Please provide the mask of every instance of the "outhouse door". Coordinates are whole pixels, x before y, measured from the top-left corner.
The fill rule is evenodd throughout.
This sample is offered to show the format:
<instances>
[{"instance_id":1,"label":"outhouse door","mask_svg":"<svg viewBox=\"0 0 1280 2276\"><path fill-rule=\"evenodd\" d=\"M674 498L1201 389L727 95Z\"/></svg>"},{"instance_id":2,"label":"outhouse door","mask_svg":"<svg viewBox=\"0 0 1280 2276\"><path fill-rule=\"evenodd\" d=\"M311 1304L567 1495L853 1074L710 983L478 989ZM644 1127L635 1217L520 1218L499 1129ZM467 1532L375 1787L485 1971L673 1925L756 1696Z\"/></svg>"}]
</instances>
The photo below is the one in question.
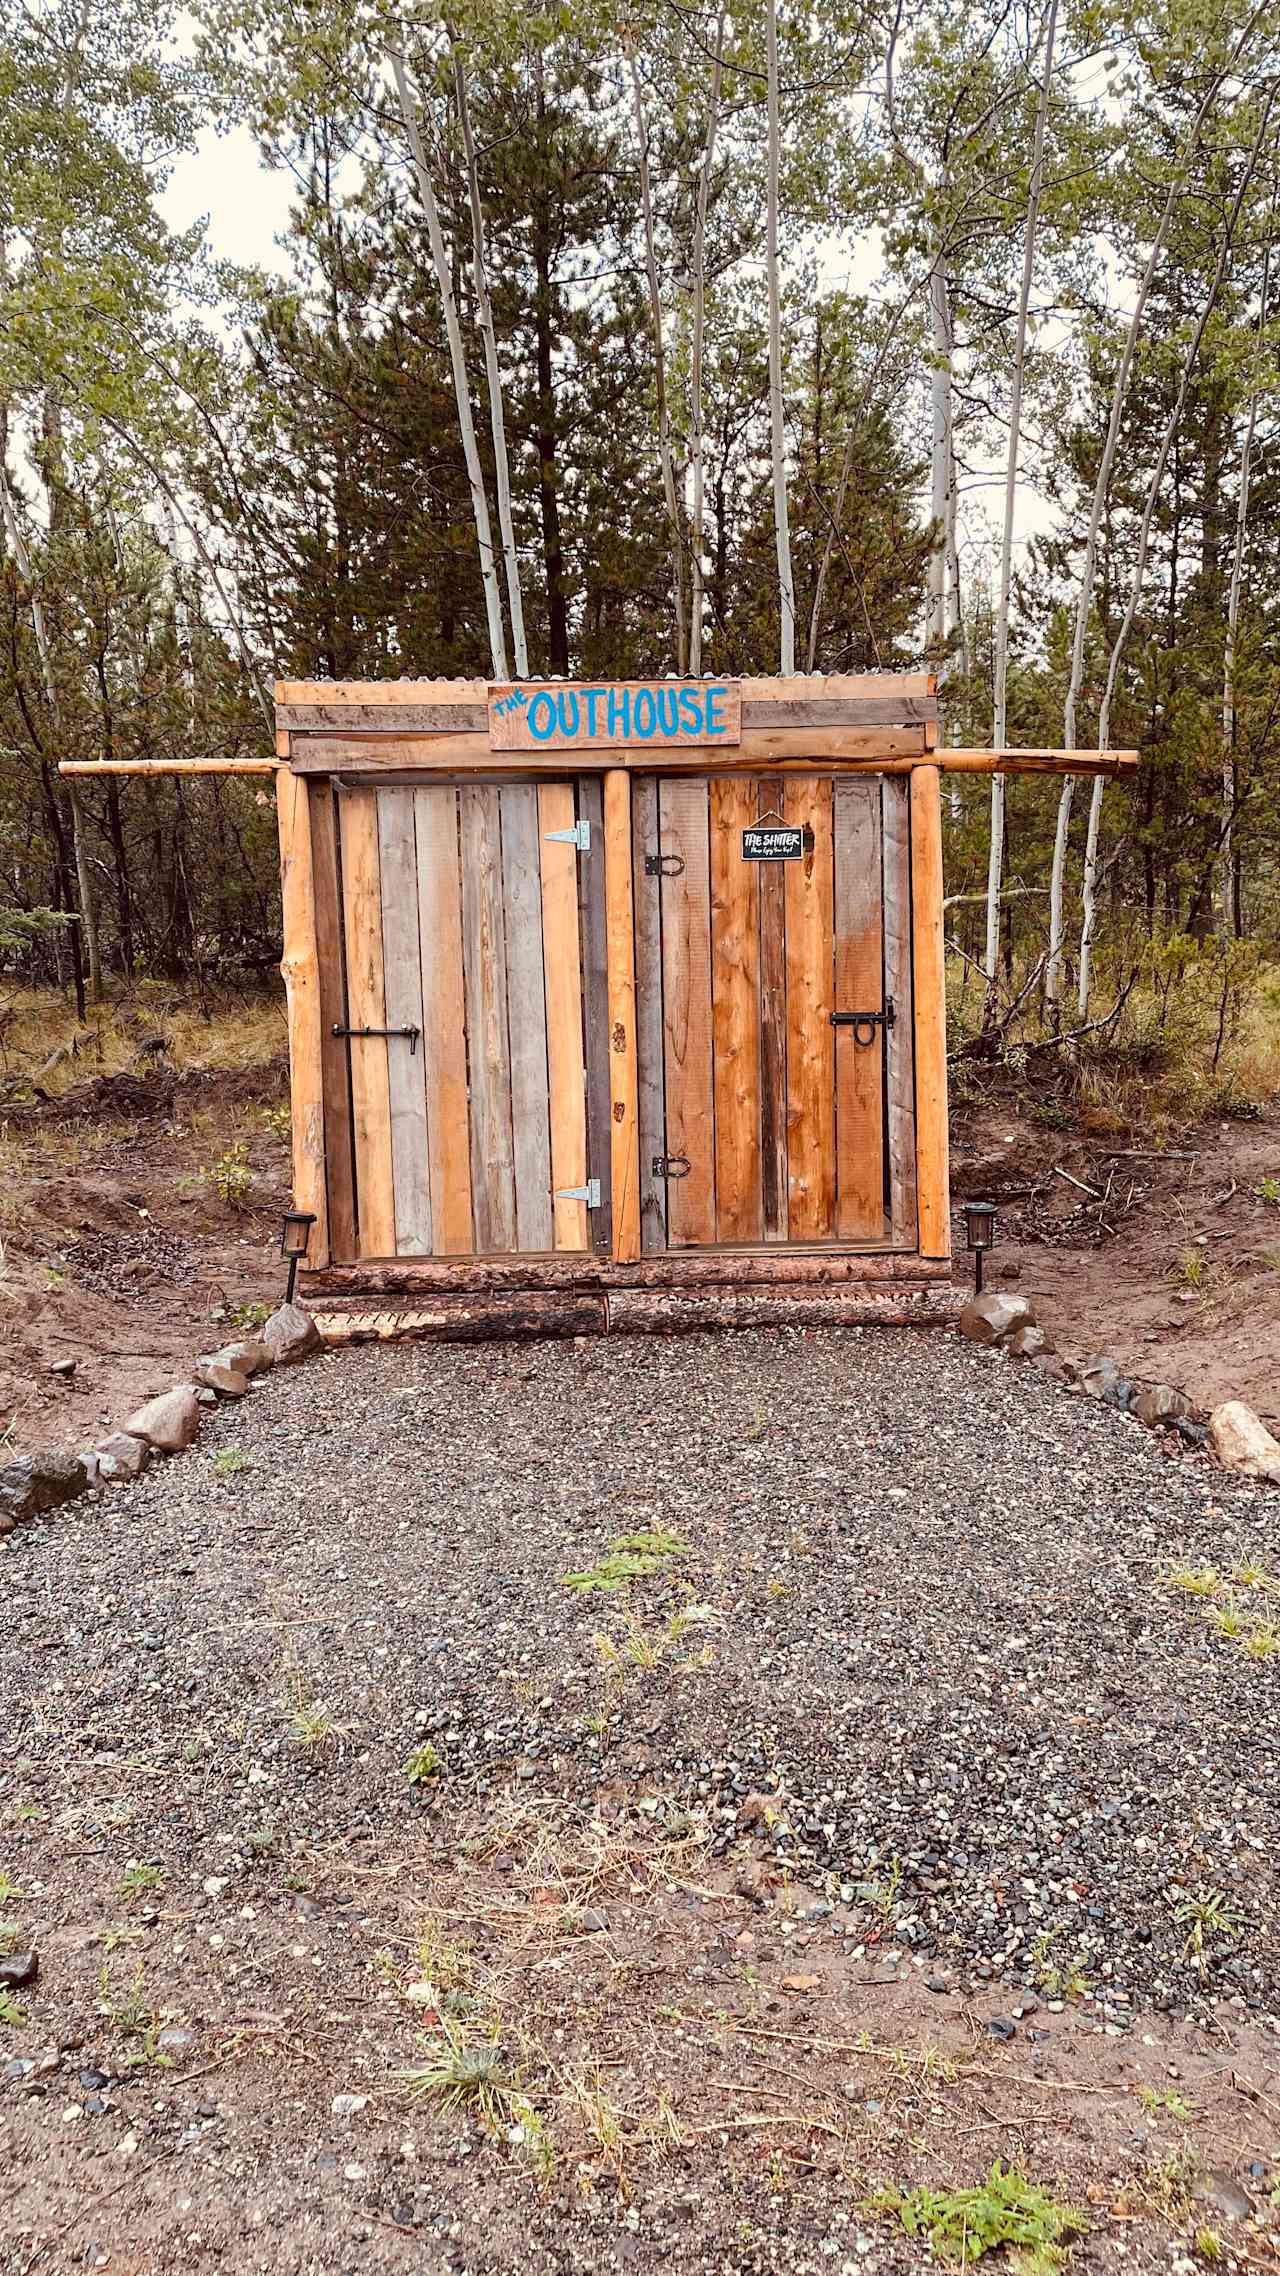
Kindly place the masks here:
<instances>
[{"instance_id":1,"label":"outhouse door","mask_svg":"<svg viewBox=\"0 0 1280 2276\"><path fill-rule=\"evenodd\" d=\"M642 1244L646 1250L765 1245L916 1248L908 788L905 776L638 778L632 791Z\"/></svg>"},{"instance_id":2,"label":"outhouse door","mask_svg":"<svg viewBox=\"0 0 1280 2276\"><path fill-rule=\"evenodd\" d=\"M522 784L314 785L311 818L321 1008L327 1195L332 1259L494 1256L610 1248L606 968L599 780L583 779Z\"/></svg>"}]
</instances>

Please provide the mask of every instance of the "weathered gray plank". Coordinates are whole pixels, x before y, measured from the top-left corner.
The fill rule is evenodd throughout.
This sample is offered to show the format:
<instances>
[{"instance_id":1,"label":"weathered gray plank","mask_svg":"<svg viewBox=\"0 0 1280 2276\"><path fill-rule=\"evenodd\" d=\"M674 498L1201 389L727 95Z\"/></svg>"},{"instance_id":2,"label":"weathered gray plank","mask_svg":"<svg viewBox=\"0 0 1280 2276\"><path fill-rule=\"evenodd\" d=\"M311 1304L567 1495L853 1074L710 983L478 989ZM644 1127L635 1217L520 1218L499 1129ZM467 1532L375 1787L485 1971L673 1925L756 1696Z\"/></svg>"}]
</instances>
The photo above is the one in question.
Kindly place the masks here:
<instances>
[{"instance_id":1,"label":"weathered gray plank","mask_svg":"<svg viewBox=\"0 0 1280 2276\"><path fill-rule=\"evenodd\" d=\"M476 1244L481 1254L515 1251L517 1238L500 840L499 792L479 786L460 790L463 950L469 1055L471 1172Z\"/></svg>"},{"instance_id":2,"label":"weathered gray plank","mask_svg":"<svg viewBox=\"0 0 1280 2276\"><path fill-rule=\"evenodd\" d=\"M638 778L632 783L633 839L633 883L635 920L636 1020L640 1162L641 1247L644 1253L661 1252L667 1248L666 1180L651 1167L665 1152L661 914L660 877L646 872L646 857L656 858L659 850L658 785L654 778Z\"/></svg>"},{"instance_id":3,"label":"weathered gray plank","mask_svg":"<svg viewBox=\"0 0 1280 2276\"><path fill-rule=\"evenodd\" d=\"M939 718L937 698L915 696L860 698L817 696L778 701L743 695L742 725L763 728L789 728L838 726L905 725Z\"/></svg>"},{"instance_id":4,"label":"weathered gray plank","mask_svg":"<svg viewBox=\"0 0 1280 2276\"><path fill-rule=\"evenodd\" d=\"M418 704L392 705L343 704L279 705L276 709L277 728L297 732L318 732L333 729L355 732L446 732L452 730L487 731L487 709L483 703L438 701Z\"/></svg>"},{"instance_id":5,"label":"weathered gray plank","mask_svg":"<svg viewBox=\"0 0 1280 2276\"><path fill-rule=\"evenodd\" d=\"M895 1246L914 1250L918 1244L916 1199L910 843L909 810L909 778L884 777L881 785L884 874L884 983L886 999L894 1003L896 1018L887 1032L887 1105L891 1230Z\"/></svg>"},{"instance_id":6,"label":"weathered gray plank","mask_svg":"<svg viewBox=\"0 0 1280 2276\"><path fill-rule=\"evenodd\" d=\"M387 789L377 793L386 1019L387 1028L410 1027L421 1031L423 1021L413 792ZM420 1031L413 1044L401 1036L387 1039L396 1253L429 1255L433 1248L424 1062Z\"/></svg>"},{"instance_id":7,"label":"weathered gray plank","mask_svg":"<svg viewBox=\"0 0 1280 2276\"><path fill-rule=\"evenodd\" d=\"M881 1011L883 1002L883 917L880 785L874 781L837 780L833 790L836 1009L843 1011ZM853 1030L843 1025L835 1030L837 1147L836 1233L843 1240L883 1238L885 1189L883 1092L885 1059L883 1031L877 1031L871 1044L860 1044Z\"/></svg>"},{"instance_id":8,"label":"weathered gray plank","mask_svg":"<svg viewBox=\"0 0 1280 2276\"><path fill-rule=\"evenodd\" d=\"M550 1250L553 1246L547 1034L541 898L537 788L531 785L503 787L498 793L501 821L507 1006L511 1072L511 1105L518 1247L522 1250Z\"/></svg>"}]
</instances>

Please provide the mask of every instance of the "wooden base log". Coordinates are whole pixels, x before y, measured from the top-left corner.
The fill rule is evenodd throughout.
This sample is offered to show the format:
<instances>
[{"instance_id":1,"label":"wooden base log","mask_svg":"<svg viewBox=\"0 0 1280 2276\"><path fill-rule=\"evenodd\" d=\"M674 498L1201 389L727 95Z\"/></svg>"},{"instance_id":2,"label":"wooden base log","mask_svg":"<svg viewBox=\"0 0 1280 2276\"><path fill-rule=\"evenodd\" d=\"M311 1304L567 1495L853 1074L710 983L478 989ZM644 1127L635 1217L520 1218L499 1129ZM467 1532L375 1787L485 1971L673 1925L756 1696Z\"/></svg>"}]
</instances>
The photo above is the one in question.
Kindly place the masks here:
<instances>
[{"instance_id":1,"label":"wooden base log","mask_svg":"<svg viewBox=\"0 0 1280 2276\"><path fill-rule=\"evenodd\" d=\"M330 1346L376 1341L413 1340L467 1342L563 1338L591 1334L667 1335L707 1329L868 1325L945 1325L955 1318L966 1299L966 1292L952 1287L907 1287L894 1289L738 1288L711 1290L613 1291L606 1295L448 1296L428 1305L380 1311L351 1309L316 1313L317 1323Z\"/></svg>"},{"instance_id":2,"label":"wooden base log","mask_svg":"<svg viewBox=\"0 0 1280 2276\"><path fill-rule=\"evenodd\" d=\"M300 1275L299 1289L305 1300L321 1308L330 1300L363 1302L370 1310L378 1297L397 1297L412 1305L446 1294L655 1288L797 1285L835 1286L941 1280L947 1279L946 1266L905 1253L836 1254L829 1251L768 1254L695 1250L680 1254L655 1254L625 1263L585 1253L503 1259L477 1258L374 1260L336 1265Z\"/></svg>"}]
</instances>

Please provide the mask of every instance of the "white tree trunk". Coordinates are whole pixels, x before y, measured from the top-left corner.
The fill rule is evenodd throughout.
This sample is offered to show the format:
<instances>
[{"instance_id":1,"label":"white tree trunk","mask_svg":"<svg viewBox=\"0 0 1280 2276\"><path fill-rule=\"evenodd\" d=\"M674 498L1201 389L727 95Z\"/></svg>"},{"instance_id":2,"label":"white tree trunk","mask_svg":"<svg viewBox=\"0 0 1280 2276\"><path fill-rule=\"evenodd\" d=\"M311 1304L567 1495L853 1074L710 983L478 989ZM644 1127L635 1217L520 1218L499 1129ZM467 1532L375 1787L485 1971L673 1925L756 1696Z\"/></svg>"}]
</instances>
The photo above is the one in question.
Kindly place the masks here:
<instances>
[{"instance_id":1,"label":"white tree trunk","mask_svg":"<svg viewBox=\"0 0 1280 2276\"><path fill-rule=\"evenodd\" d=\"M995 630L993 721L993 746L997 751L1007 747L1007 678L1013 542L1028 320L1043 173L1046 126L1054 64L1058 0L1049 0L1045 24L1045 54L1036 116L1024 231L1023 260L1015 342L1006 469L1000 581ZM998 963L1005 822L1005 780L998 772L992 777L985 958L984 966L989 981L994 980Z\"/></svg>"},{"instance_id":2,"label":"white tree trunk","mask_svg":"<svg viewBox=\"0 0 1280 2276\"><path fill-rule=\"evenodd\" d=\"M1099 718L1099 745L1108 748L1111 708L1123 653L1134 622L1143 587L1151 529L1170 450L1180 424L1192 376L1207 327L1220 292L1241 210L1258 162L1275 95L1274 88L1264 103L1256 132L1230 208L1211 281L1182 364L1176 396L1167 417L1145 497L1138 544L1124 615L1111 649ZM1085 855L1082 928L1077 1001L1082 1016L1087 1016L1091 989L1092 947L1096 918L1098 837L1105 778L1098 776L1093 783Z\"/></svg>"},{"instance_id":3,"label":"white tree trunk","mask_svg":"<svg viewBox=\"0 0 1280 2276\"><path fill-rule=\"evenodd\" d=\"M1255 342L1245 430L1241 452L1240 483L1229 587L1223 675L1220 882L1221 927L1224 935L1230 935L1238 921L1234 872L1233 817L1237 790L1235 756L1236 674L1240 600L1251 483L1253 450L1259 396L1258 375L1268 310L1271 247L1269 235L1263 262L1258 327Z\"/></svg>"},{"instance_id":4,"label":"white tree trunk","mask_svg":"<svg viewBox=\"0 0 1280 2276\"><path fill-rule=\"evenodd\" d=\"M1182 182L1183 172L1198 147L1203 125L1224 78L1233 67L1258 18L1266 11L1261 7L1252 13L1225 67L1215 75L1203 97L1173 169L1161 213L1139 285L1114 384L1107 430L1092 499L1075 619L1071 667L1064 707L1064 746L1077 749L1077 707L1082 684L1088 622L1091 613L1099 531L1114 459L1125 396L1144 312ZM1075 777L1064 777L1059 803L1050 893L1050 926L1045 978L1046 1001L1056 1007L1061 991L1065 865Z\"/></svg>"},{"instance_id":5,"label":"white tree trunk","mask_svg":"<svg viewBox=\"0 0 1280 2276\"><path fill-rule=\"evenodd\" d=\"M795 672L795 596L789 526L783 393L779 256L779 194L781 130L776 0L766 0L767 72L767 174L766 265L768 300L768 350L772 471L780 611L780 671L785 677Z\"/></svg>"},{"instance_id":6,"label":"white tree trunk","mask_svg":"<svg viewBox=\"0 0 1280 2276\"><path fill-rule=\"evenodd\" d=\"M941 243L934 242L928 280L931 346L930 374L931 474L931 514L935 535L929 563L925 627L925 648L940 657L947 635L946 593L952 457L951 424L951 372L952 338L948 291Z\"/></svg>"},{"instance_id":7,"label":"white tree trunk","mask_svg":"<svg viewBox=\"0 0 1280 2276\"><path fill-rule=\"evenodd\" d=\"M688 671L695 676L701 673L704 596L704 535L705 463L703 399L703 374L705 331L705 231L722 81L726 10L722 6L718 16L712 69L706 135L697 187L691 264L692 312L689 448L691 485L691 584Z\"/></svg>"},{"instance_id":8,"label":"white tree trunk","mask_svg":"<svg viewBox=\"0 0 1280 2276\"><path fill-rule=\"evenodd\" d=\"M528 676L528 661L519 566L512 513L510 467L506 435L504 398L487 272L483 207L462 52L454 47L455 88L468 180L473 242L473 272L477 318L483 344L494 460L498 518L503 554L515 673L520 679Z\"/></svg>"},{"instance_id":9,"label":"white tree trunk","mask_svg":"<svg viewBox=\"0 0 1280 2276\"><path fill-rule=\"evenodd\" d=\"M467 374L448 253L419 128L416 105L409 86L403 56L393 49L389 55L414 169L425 214L434 269L440 293L479 554L494 678L505 682L508 671L500 591L482 468L478 452Z\"/></svg>"},{"instance_id":10,"label":"white tree trunk","mask_svg":"<svg viewBox=\"0 0 1280 2276\"><path fill-rule=\"evenodd\" d=\"M660 468L669 530L678 673L686 671L687 647L684 592L682 514L676 485L666 370L663 315L653 213L648 137L641 82L633 42L625 42L632 87L638 146L639 176L651 323L654 337L655 390Z\"/></svg>"}]
</instances>

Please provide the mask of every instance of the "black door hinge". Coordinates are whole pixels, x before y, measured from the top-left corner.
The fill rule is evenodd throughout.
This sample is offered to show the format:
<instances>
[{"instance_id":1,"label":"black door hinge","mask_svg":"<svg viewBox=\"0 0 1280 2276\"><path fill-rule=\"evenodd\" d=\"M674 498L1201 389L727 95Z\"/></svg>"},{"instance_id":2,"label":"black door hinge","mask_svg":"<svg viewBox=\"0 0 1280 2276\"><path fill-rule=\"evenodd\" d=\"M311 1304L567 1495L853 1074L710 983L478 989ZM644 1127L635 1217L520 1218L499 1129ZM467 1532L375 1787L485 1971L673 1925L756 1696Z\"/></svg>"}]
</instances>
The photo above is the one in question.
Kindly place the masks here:
<instances>
[{"instance_id":1,"label":"black door hinge","mask_svg":"<svg viewBox=\"0 0 1280 2276\"><path fill-rule=\"evenodd\" d=\"M335 1038L405 1038L410 1041L411 1055L415 1055L421 1031L417 1026L387 1028L367 1027L354 1027L335 1023L330 1031Z\"/></svg>"},{"instance_id":2,"label":"black door hinge","mask_svg":"<svg viewBox=\"0 0 1280 2276\"><path fill-rule=\"evenodd\" d=\"M683 857L673 853L651 853L644 856L644 873L648 876L660 876L675 877L683 873L685 866Z\"/></svg>"}]
</instances>

